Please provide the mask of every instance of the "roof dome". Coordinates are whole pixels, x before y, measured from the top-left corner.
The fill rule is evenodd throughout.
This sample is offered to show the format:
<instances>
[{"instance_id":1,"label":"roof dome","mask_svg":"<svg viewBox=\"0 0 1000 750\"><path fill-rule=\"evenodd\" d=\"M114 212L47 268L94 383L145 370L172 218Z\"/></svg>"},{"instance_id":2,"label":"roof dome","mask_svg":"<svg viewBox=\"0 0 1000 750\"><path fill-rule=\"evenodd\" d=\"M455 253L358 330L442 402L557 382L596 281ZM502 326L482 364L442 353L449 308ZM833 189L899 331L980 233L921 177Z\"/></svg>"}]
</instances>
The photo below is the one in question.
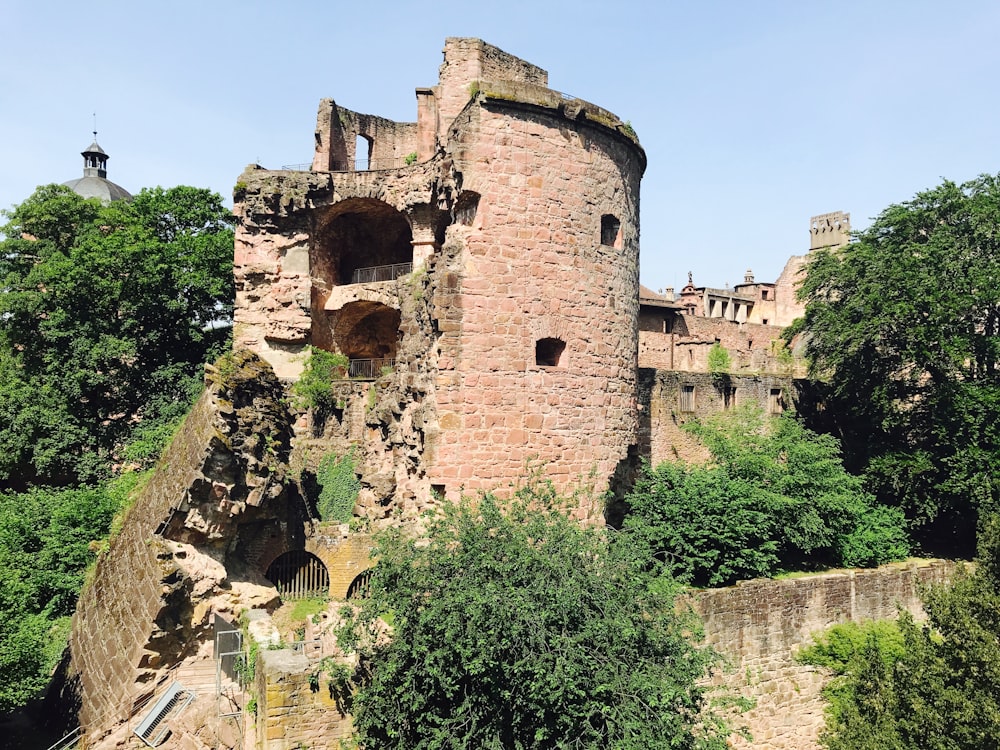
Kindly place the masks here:
<instances>
[{"instance_id":1,"label":"roof dome","mask_svg":"<svg viewBox=\"0 0 1000 750\"><path fill-rule=\"evenodd\" d=\"M83 177L62 183L84 198L98 198L105 203L120 200L129 200L133 197L127 190L107 179L107 171L106 166L109 156L97 143L95 130L93 143L81 154L84 158L84 172Z\"/></svg>"}]
</instances>

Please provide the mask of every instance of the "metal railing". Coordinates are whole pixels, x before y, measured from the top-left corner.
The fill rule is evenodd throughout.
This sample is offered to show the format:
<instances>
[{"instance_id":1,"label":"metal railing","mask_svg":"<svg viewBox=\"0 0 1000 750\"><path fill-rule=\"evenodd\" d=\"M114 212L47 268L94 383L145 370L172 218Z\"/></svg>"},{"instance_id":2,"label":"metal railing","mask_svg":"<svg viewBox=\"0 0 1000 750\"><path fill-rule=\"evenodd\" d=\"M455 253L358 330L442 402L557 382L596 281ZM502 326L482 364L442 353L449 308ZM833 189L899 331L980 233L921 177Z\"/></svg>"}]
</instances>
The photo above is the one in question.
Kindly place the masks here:
<instances>
[{"instance_id":1,"label":"metal railing","mask_svg":"<svg viewBox=\"0 0 1000 750\"><path fill-rule=\"evenodd\" d=\"M71 750L77 747L83 737L83 732L82 727L78 727L47 749L49 750Z\"/></svg>"},{"instance_id":2,"label":"metal railing","mask_svg":"<svg viewBox=\"0 0 1000 750\"><path fill-rule=\"evenodd\" d=\"M351 284L391 281L411 273L412 269L412 262L355 269L352 274Z\"/></svg>"},{"instance_id":3,"label":"metal railing","mask_svg":"<svg viewBox=\"0 0 1000 750\"><path fill-rule=\"evenodd\" d=\"M347 376L352 379L373 380L388 374L392 371L395 366L395 360L391 358L380 358L376 359L350 359Z\"/></svg>"},{"instance_id":4,"label":"metal railing","mask_svg":"<svg viewBox=\"0 0 1000 750\"><path fill-rule=\"evenodd\" d=\"M281 170L286 171L312 171L312 164L310 161L309 163L305 163L285 165L281 165Z\"/></svg>"},{"instance_id":5,"label":"metal railing","mask_svg":"<svg viewBox=\"0 0 1000 750\"><path fill-rule=\"evenodd\" d=\"M382 158L374 159L360 158L353 161L335 161L331 163L330 171L339 172L370 171L375 171L396 169L408 166L415 161L408 161L406 157L393 157L391 158Z\"/></svg>"}]
</instances>

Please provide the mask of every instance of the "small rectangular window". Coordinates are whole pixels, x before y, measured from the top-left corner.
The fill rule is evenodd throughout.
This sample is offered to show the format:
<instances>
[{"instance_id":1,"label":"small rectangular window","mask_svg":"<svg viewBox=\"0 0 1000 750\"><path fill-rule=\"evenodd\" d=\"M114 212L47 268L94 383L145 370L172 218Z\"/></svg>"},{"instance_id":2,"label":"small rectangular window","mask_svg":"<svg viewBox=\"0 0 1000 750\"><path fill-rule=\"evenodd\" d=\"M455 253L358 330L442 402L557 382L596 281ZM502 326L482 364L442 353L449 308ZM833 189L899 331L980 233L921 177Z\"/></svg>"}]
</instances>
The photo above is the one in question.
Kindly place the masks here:
<instances>
[{"instance_id":1,"label":"small rectangular window","mask_svg":"<svg viewBox=\"0 0 1000 750\"><path fill-rule=\"evenodd\" d=\"M618 240L620 225L620 220L612 214L606 214L601 216L601 244L610 247L619 247Z\"/></svg>"},{"instance_id":2,"label":"small rectangular window","mask_svg":"<svg viewBox=\"0 0 1000 750\"><path fill-rule=\"evenodd\" d=\"M681 387L680 396L680 412L695 412L695 386L691 385L685 385Z\"/></svg>"}]
</instances>

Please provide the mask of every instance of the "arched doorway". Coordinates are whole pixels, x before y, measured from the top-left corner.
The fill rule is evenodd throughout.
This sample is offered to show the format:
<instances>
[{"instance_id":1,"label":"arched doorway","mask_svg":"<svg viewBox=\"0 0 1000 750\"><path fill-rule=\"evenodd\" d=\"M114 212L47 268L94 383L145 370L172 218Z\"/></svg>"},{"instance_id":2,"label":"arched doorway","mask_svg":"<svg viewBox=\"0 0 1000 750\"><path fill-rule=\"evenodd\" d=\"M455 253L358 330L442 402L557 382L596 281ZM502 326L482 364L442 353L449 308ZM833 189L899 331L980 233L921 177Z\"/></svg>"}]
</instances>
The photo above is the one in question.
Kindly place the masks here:
<instances>
[{"instance_id":1,"label":"arched doorway","mask_svg":"<svg viewBox=\"0 0 1000 750\"><path fill-rule=\"evenodd\" d=\"M330 589L330 577L326 566L318 557L304 550L294 550L282 554L271 563L266 572L266 578L274 584L282 599L286 600L328 596Z\"/></svg>"}]
</instances>

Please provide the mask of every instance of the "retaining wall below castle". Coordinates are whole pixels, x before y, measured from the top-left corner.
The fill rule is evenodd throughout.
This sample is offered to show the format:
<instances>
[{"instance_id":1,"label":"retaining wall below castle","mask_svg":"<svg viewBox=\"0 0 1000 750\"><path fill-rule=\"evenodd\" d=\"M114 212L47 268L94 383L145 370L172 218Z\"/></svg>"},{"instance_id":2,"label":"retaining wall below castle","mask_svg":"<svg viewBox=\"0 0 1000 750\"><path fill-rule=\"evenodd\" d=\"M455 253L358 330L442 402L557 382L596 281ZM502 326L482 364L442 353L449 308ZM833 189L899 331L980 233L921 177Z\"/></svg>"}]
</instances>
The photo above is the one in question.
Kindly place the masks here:
<instances>
[{"instance_id":1,"label":"retaining wall below castle","mask_svg":"<svg viewBox=\"0 0 1000 750\"><path fill-rule=\"evenodd\" d=\"M812 750L819 747L818 738L824 722L821 690L830 677L828 670L795 663L795 652L813 642L812 635L838 623L897 618L899 610L906 610L921 620L924 615L919 595L922 587L947 582L954 570L953 562L934 560L889 565L874 569L842 571L793 579L745 581L728 588L705 590L692 594L690 601L704 622L705 640L729 661L729 667L716 673L711 682L756 701L755 707L737 719L751 731L752 742L734 738L733 747L760 750Z\"/></svg>"}]
</instances>

